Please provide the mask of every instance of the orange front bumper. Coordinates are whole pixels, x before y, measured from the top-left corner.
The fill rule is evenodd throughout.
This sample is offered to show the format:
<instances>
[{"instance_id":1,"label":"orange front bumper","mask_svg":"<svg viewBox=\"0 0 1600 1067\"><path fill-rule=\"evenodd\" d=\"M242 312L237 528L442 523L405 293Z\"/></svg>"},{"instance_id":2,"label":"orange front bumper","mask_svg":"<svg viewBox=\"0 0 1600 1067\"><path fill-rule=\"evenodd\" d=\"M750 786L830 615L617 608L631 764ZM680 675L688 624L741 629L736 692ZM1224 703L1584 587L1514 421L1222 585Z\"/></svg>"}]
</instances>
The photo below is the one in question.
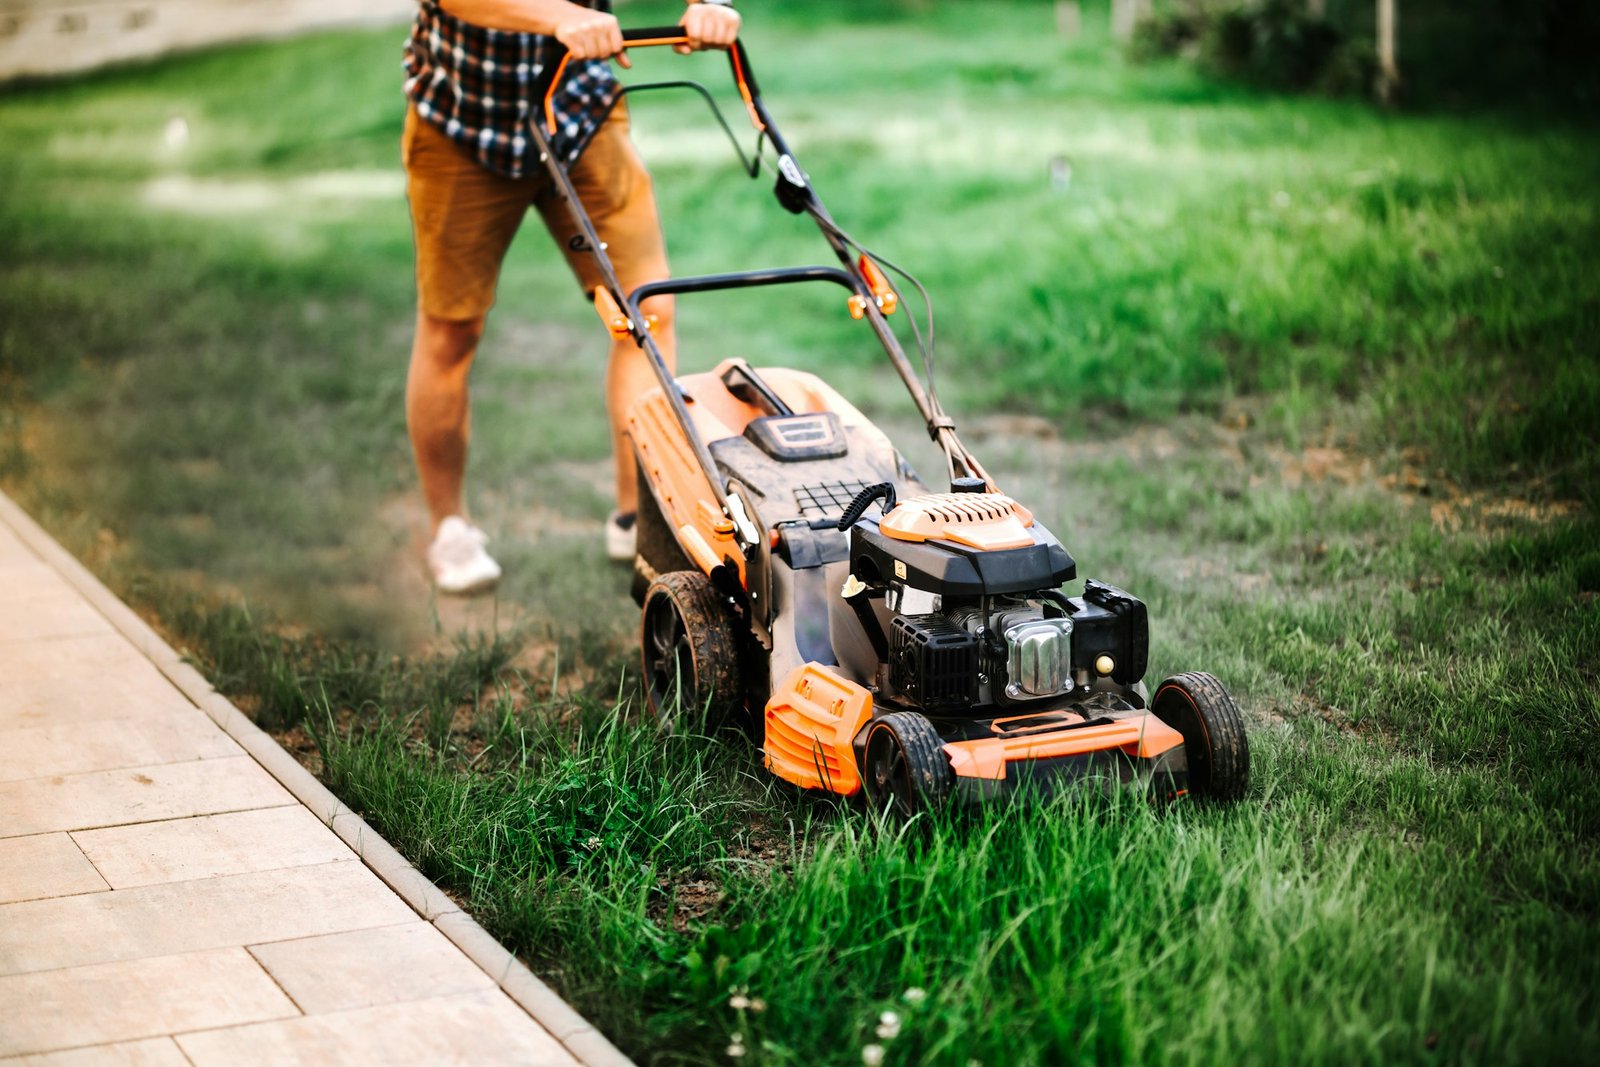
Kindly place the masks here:
<instances>
[{"instance_id":1,"label":"orange front bumper","mask_svg":"<svg viewBox=\"0 0 1600 1067\"><path fill-rule=\"evenodd\" d=\"M1142 760L1156 757L1182 744L1182 734L1147 712L1107 724L1011 738L1000 736L947 743L943 747L958 777L992 780L1004 780L1008 763L1084 754L1115 749Z\"/></svg>"}]
</instances>

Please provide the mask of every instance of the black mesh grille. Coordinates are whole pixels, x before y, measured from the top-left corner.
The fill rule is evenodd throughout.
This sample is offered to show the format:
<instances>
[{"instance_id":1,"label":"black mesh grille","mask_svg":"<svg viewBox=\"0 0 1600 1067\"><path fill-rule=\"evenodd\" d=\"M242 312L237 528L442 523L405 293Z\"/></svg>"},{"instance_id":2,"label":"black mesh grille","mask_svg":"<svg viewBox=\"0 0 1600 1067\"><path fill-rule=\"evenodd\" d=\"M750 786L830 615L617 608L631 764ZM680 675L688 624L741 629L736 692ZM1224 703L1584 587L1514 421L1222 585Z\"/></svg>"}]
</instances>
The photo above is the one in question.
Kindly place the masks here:
<instances>
[{"instance_id":1,"label":"black mesh grille","mask_svg":"<svg viewBox=\"0 0 1600 1067\"><path fill-rule=\"evenodd\" d=\"M942 614L898 617L893 620L890 655L890 685L912 703L928 712L960 710L971 706L977 700L977 642L973 636Z\"/></svg>"},{"instance_id":2,"label":"black mesh grille","mask_svg":"<svg viewBox=\"0 0 1600 1067\"><path fill-rule=\"evenodd\" d=\"M814 515L839 515L858 493L867 487L869 483L858 481L837 481L799 487L794 492L801 516Z\"/></svg>"}]
</instances>

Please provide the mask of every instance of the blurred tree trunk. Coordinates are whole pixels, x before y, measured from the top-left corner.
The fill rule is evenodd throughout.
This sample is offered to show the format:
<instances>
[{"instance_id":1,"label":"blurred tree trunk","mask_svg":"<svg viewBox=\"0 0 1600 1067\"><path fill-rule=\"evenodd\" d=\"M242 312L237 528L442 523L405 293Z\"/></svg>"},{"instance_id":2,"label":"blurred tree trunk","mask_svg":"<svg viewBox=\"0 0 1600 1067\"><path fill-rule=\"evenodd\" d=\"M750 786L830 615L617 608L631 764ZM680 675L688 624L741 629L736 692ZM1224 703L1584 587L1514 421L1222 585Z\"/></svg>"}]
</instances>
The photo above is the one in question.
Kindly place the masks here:
<instances>
[{"instance_id":1,"label":"blurred tree trunk","mask_svg":"<svg viewBox=\"0 0 1600 1067\"><path fill-rule=\"evenodd\" d=\"M1077 39L1082 33L1082 10L1080 0L1055 0L1055 19L1058 33L1069 39Z\"/></svg>"},{"instance_id":2,"label":"blurred tree trunk","mask_svg":"<svg viewBox=\"0 0 1600 1067\"><path fill-rule=\"evenodd\" d=\"M1307 0L1307 12L1309 16L1319 19L1324 19L1326 16L1326 0Z\"/></svg>"},{"instance_id":3,"label":"blurred tree trunk","mask_svg":"<svg viewBox=\"0 0 1600 1067\"><path fill-rule=\"evenodd\" d=\"M1377 0L1377 43L1378 71L1376 91L1380 102L1387 105L1392 102L1400 81L1397 58L1397 0Z\"/></svg>"},{"instance_id":4,"label":"blurred tree trunk","mask_svg":"<svg viewBox=\"0 0 1600 1067\"><path fill-rule=\"evenodd\" d=\"M1118 40L1125 41L1131 39L1135 27L1140 20L1149 17L1152 12L1152 0L1113 0L1111 11L1111 26L1113 37Z\"/></svg>"}]
</instances>

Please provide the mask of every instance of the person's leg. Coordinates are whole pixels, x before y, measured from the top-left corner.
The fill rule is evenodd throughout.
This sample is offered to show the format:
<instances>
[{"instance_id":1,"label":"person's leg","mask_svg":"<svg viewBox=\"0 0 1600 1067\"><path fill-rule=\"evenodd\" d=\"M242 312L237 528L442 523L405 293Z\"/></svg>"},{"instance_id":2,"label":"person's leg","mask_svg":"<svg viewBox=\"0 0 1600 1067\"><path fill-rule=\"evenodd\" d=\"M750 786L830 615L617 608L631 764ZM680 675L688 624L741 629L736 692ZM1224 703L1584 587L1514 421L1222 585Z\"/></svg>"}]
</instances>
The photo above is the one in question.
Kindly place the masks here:
<instances>
[{"instance_id":1,"label":"person's leg","mask_svg":"<svg viewBox=\"0 0 1600 1067\"><path fill-rule=\"evenodd\" d=\"M405 396L407 424L433 538L427 556L438 589L463 594L487 590L498 578L501 570L485 551L486 537L467 521L463 487L470 431L468 378L503 259L531 199L533 184L502 177L484 169L472 156L410 111L402 147L416 250L418 310Z\"/></svg>"},{"instance_id":2,"label":"person's leg","mask_svg":"<svg viewBox=\"0 0 1600 1067\"><path fill-rule=\"evenodd\" d=\"M419 308L406 386L406 420L422 492L430 517L430 535L450 515L466 516L463 486L470 432L470 410L468 402L468 376L485 321L484 316L463 320L438 319Z\"/></svg>"}]
</instances>

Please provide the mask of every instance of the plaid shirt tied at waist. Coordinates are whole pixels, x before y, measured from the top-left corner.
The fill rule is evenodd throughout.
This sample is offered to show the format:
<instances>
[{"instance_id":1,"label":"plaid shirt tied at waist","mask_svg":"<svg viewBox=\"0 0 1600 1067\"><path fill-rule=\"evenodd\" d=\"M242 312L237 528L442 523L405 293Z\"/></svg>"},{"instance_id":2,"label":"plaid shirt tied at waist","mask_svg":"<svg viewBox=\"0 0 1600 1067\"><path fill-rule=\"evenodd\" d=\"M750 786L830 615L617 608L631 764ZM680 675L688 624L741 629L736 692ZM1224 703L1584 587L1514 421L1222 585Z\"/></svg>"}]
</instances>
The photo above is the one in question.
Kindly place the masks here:
<instances>
[{"instance_id":1,"label":"plaid shirt tied at waist","mask_svg":"<svg viewBox=\"0 0 1600 1067\"><path fill-rule=\"evenodd\" d=\"M543 82L562 52L559 43L547 36L486 28L463 21L441 10L436 0L423 0L405 49L405 91L420 117L475 154L482 166L511 178L521 178L540 166L529 125L543 120ZM617 95L618 86L607 60L570 62L553 100L557 128L552 143L558 159L570 165L594 134ZM591 0L585 6L609 12L610 0Z\"/></svg>"}]
</instances>

